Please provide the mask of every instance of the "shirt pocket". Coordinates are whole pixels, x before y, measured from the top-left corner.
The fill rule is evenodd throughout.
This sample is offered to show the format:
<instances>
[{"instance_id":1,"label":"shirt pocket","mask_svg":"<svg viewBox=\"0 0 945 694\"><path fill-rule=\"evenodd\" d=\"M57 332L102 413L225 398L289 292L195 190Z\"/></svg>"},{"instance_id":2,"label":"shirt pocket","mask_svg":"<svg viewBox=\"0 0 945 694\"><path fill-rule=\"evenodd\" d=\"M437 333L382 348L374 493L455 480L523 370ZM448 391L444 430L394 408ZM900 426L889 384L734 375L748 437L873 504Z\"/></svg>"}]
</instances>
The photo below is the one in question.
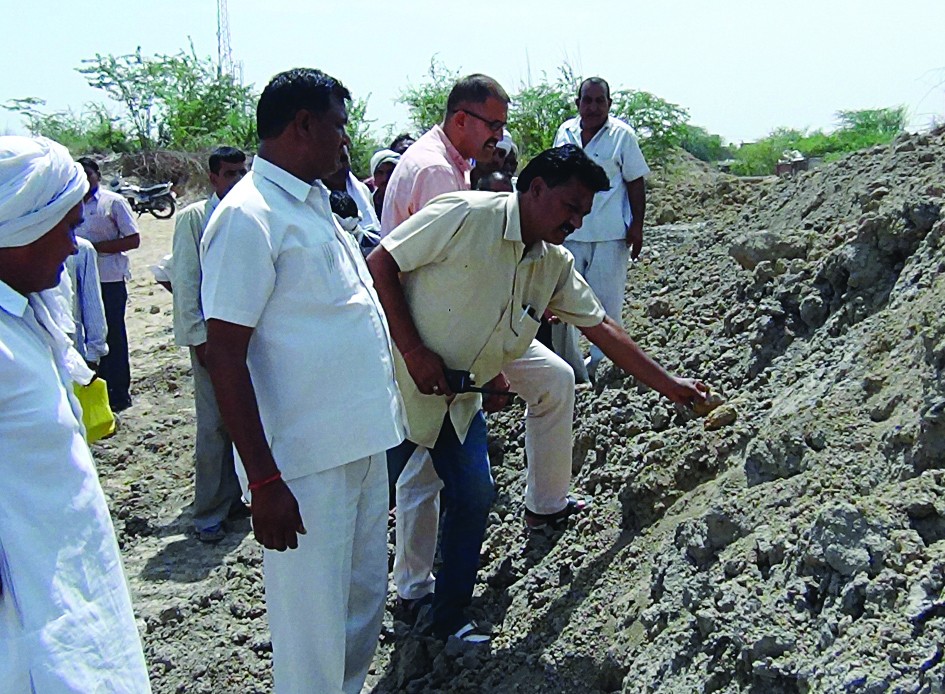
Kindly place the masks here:
<instances>
[{"instance_id":1,"label":"shirt pocket","mask_svg":"<svg viewBox=\"0 0 945 694\"><path fill-rule=\"evenodd\" d=\"M282 253L277 265L279 277L286 279L285 285L288 291L297 292L297 299L317 304L332 305L345 302L356 293L358 282L357 274L343 250L337 241L330 241L312 246L291 248Z\"/></svg>"},{"instance_id":2,"label":"shirt pocket","mask_svg":"<svg viewBox=\"0 0 945 694\"><path fill-rule=\"evenodd\" d=\"M606 158L606 159L596 161L604 170L612 186L613 186L622 179L622 175L619 161L613 158Z\"/></svg>"},{"instance_id":3,"label":"shirt pocket","mask_svg":"<svg viewBox=\"0 0 945 694\"><path fill-rule=\"evenodd\" d=\"M515 359L521 356L526 350L537 334L540 324L540 318L535 309L516 305L512 307L512 314L509 318L510 322L510 330L505 339L504 350L506 356Z\"/></svg>"}]
</instances>

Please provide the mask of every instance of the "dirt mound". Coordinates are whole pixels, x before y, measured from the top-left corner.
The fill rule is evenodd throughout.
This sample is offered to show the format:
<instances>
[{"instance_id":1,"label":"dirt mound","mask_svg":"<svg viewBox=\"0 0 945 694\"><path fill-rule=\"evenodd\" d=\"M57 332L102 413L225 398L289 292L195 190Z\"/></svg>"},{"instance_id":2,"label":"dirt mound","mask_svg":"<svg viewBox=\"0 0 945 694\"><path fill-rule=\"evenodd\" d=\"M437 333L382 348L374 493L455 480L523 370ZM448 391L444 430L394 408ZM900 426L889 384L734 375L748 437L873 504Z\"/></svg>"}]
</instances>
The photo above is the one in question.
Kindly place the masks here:
<instances>
[{"instance_id":1,"label":"dirt mound","mask_svg":"<svg viewBox=\"0 0 945 694\"><path fill-rule=\"evenodd\" d=\"M945 355L943 224L943 138L908 137L792 179L748 183L742 205L711 197L717 217L698 224L666 226L650 231L648 257L631 268L625 318L631 333L661 361L682 372L701 374L730 398L726 419L690 420L616 371L605 372L596 390L580 393L574 453L576 490L595 496L594 509L560 536L526 537L522 530L522 428L519 415L504 415L492 421L500 494L485 547L478 615L499 624L490 655L452 654L434 644L396 638L379 691L625 692L646 691L942 691L945 588L945 393L941 384Z\"/></svg>"},{"instance_id":2,"label":"dirt mound","mask_svg":"<svg viewBox=\"0 0 945 694\"><path fill-rule=\"evenodd\" d=\"M156 151L121 155L118 165L121 175L131 183L139 185L146 185L171 181L181 207L208 195L209 188L207 162L210 152L184 152L160 150Z\"/></svg>"},{"instance_id":3,"label":"dirt mound","mask_svg":"<svg viewBox=\"0 0 945 694\"><path fill-rule=\"evenodd\" d=\"M624 319L631 334L664 364L678 372L701 375L730 400L709 420L691 419L604 363L596 388L579 390L574 450L575 492L594 499L592 508L563 533L525 533L522 520L524 434L520 409L492 416L490 449L498 491L483 552L473 614L496 628L491 647L479 650L419 638L388 615L369 685L377 692L735 692L945 692L945 389L941 375L945 362L945 212L945 136L910 136L790 179L743 182L703 170L675 187L655 185L651 210L671 206L682 221L648 229L644 258L630 267ZM263 692L271 689L269 644L262 601L259 552L244 521L220 546L208 549L190 535L192 404L186 357L170 345L169 297L140 279L131 287L136 405L124 415L120 433L95 451L119 531L156 692ZM154 221L149 239L169 243L171 223Z\"/></svg>"}]
</instances>

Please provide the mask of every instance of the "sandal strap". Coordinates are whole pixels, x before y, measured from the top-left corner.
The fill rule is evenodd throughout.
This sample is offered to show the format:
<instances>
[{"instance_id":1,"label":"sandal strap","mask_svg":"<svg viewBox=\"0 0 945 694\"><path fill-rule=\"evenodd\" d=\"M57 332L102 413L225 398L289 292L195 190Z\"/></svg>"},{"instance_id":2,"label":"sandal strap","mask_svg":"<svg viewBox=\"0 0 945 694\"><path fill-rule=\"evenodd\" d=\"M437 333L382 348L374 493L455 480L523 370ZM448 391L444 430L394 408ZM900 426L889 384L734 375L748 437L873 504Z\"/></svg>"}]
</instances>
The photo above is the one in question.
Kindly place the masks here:
<instances>
[{"instance_id":1,"label":"sandal strap","mask_svg":"<svg viewBox=\"0 0 945 694\"><path fill-rule=\"evenodd\" d=\"M487 642L491 639L491 635L483 631L475 621L470 621L453 634L453 636L469 643L483 643Z\"/></svg>"}]
</instances>

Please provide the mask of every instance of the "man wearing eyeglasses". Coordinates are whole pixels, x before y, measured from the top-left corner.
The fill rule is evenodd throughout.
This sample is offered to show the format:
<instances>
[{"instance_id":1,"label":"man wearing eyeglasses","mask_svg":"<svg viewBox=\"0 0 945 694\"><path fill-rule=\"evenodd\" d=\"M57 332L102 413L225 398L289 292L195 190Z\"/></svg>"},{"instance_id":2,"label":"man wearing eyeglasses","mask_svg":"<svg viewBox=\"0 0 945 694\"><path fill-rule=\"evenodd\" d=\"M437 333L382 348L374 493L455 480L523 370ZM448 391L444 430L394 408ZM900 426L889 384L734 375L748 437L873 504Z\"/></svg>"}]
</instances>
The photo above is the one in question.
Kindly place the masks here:
<instances>
[{"instance_id":1,"label":"man wearing eyeglasses","mask_svg":"<svg viewBox=\"0 0 945 694\"><path fill-rule=\"evenodd\" d=\"M416 141L403 155L388 183L381 223L383 236L418 211L436 195L470 189L471 160L490 160L497 144L502 138L507 117L509 97L499 83L486 75L473 74L458 80L449 94L444 121L441 125L436 125Z\"/></svg>"},{"instance_id":2,"label":"man wearing eyeglasses","mask_svg":"<svg viewBox=\"0 0 945 694\"><path fill-rule=\"evenodd\" d=\"M384 237L439 195L470 190L471 159L489 161L505 130L509 98L503 88L492 78L475 73L457 81L448 97L444 120L421 137L402 156L389 181L381 222ZM506 390L509 386L526 401L526 454L529 462L526 483L525 514L528 525L542 525L546 519L562 521L585 505L567 496L570 481L574 398L574 373L566 362L535 340L522 357L508 364L500 376ZM430 602L434 588L433 566L439 517L438 496L443 486L425 449L419 447L402 470L389 464L392 504L397 506L396 551L393 575L401 605L408 621L416 618L421 608Z\"/></svg>"}]
</instances>

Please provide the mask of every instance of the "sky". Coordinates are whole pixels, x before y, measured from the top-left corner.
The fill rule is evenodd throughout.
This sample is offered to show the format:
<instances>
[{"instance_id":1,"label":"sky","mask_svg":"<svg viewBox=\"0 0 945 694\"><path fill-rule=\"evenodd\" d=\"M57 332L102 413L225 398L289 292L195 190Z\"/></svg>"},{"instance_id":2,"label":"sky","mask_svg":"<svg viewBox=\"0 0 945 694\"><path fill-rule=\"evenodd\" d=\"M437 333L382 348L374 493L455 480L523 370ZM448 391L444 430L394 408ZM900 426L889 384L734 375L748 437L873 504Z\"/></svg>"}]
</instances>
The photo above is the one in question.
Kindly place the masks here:
<instances>
[{"instance_id":1,"label":"sky","mask_svg":"<svg viewBox=\"0 0 945 694\"><path fill-rule=\"evenodd\" d=\"M927 128L934 117L945 121L945 0L797 0L789 3L766 0L600 0L587 4L549 0L517 0L466 5L454 2L355 0L328 2L313 0L228 0L230 43L234 59L242 64L244 81L260 90L273 74L292 67L317 67L342 80L357 97L369 97L367 116L380 125L407 126L407 110L394 102L403 87L423 80L433 56L460 73L482 72L497 78L510 93L569 62L578 75L605 77L614 88L643 89L689 110L691 122L736 143L761 138L778 126L829 130L836 126L836 111L906 105L912 129ZM0 13L8 27L0 54L0 106L10 99L31 96L46 99L49 109L80 109L85 102L105 100L102 93L89 87L75 68L95 54L127 54L140 46L144 54L175 53L193 43L199 56L217 56L217 0L171 0L91 4L48 0L0 0ZM24 132L19 116L0 109L0 132Z\"/></svg>"}]
</instances>

